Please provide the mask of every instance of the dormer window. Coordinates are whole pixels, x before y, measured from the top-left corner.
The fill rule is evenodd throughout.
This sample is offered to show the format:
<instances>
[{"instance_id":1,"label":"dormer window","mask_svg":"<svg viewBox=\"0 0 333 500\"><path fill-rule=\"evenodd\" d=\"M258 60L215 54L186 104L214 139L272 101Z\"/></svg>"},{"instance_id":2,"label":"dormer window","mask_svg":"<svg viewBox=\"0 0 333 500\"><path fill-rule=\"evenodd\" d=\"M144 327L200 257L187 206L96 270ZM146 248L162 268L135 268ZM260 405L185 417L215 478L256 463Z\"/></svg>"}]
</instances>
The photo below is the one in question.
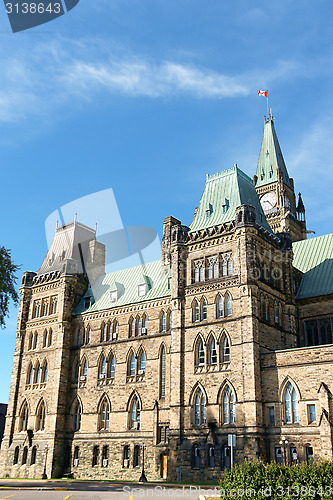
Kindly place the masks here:
<instances>
[{"instance_id":1,"label":"dormer window","mask_svg":"<svg viewBox=\"0 0 333 500\"><path fill-rule=\"evenodd\" d=\"M139 285L138 286L138 295L139 297L144 296L147 292L147 284L141 284Z\"/></svg>"},{"instance_id":2,"label":"dormer window","mask_svg":"<svg viewBox=\"0 0 333 500\"><path fill-rule=\"evenodd\" d=\"M261 180L264 180L264 174L262 172L261 176Z\"/></svg>"},{"instance_id":3,"label":"dormer window","mask_svg":"<svg viewBox=\"0 0 333 500\"><path fill-rule=\"evenodd\" d=\"M229 206L230 204L228 199L226 197L222 206L222 213L225 214L229 208Z\"/></svg>"},{"instance_id":4,"label":"dormer window","mask_svg":"<svg viewBox=\"0 0 333 500\"><path fill-rule=\"evenodd\" d=\"M64 260L66 255L66 251L64 250L63 250L60 256L60 261L63 261Z\"/></svg>"},{"instance_id":5,"label":"dormer window","mask_svg":"<svg viewBox=\"0 0 333 500\"><path fill-rule=\"evenodd\" d=\"M208 219L211 215L213 211L213 207L211 203L210 202L207 206L206 211L206 215Z\"/></svg>"},{"instance_id":6,"label":"dormer window","mask_svg":"<svg viewBox=\"0 0 333 500\"><path fill-rule=\"evenodd\" d=\"M86 297L85 299L84 297L84 307L86 308L90 307L91 301L90 297Z\"/></svg>"},{"instance_id":7,"label":"dormer window","mask_svg":"<svg viewBox=\"0 0 333 500\"><path fill-rule=\"evenodd\" d=\"M171 277L168 277L168 290L172 289L171 288Z\"/></svg>"},{"instance_id":8,"label":"dormer window","mask_svg":"<svg viewBox=\"0 0 333 500\"><path fill-rule=\"evenodd\" d=\"M110 298L111 302L116 302L118 297L118 293L117 290L114 290L110 291Z\"/></svg>"}]
</instances>

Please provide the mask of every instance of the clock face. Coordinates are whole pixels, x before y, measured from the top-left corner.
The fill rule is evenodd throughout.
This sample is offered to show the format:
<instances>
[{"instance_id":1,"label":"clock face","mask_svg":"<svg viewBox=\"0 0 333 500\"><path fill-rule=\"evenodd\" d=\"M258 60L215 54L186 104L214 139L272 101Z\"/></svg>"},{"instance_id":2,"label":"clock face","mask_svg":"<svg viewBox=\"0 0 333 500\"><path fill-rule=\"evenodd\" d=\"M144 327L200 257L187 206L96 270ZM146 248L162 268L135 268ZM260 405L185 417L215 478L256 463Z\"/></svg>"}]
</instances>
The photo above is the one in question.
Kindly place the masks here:
<instances>
[{"instance_id":1,"label":"clock face","mask_svg":"<svg viewBox=\"0 0 333 500\"><path fill-rule=\"evenodd\" d=\"M262 207L265 212L271 210L276 207L277 201L277 197L275 193L273 192L269 192L265 194L264 194L261 199L261 203Z\"/></svg>"}]
</instances>

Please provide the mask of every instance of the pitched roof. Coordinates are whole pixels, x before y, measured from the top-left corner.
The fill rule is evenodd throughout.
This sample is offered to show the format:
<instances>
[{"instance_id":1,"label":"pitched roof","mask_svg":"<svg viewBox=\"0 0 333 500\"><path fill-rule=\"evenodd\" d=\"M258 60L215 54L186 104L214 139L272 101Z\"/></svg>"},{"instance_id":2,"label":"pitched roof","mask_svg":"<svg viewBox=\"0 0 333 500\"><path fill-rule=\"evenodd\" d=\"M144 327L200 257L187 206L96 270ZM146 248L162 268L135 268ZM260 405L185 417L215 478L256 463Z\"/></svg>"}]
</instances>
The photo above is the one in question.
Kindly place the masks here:
<instances>
[{"instance_id":1,"label":"pitched roof","mask_svg":"<svg viewBox=\"0 0 333 500\"><path fill-rule=\"evenodd\" d=\"M207 177L205 187L198 207L193 221L190 226L191 232L210 227L234 220L237 207L243 205L250 205L255 207L257 223L272 233L263 211L255 188L252 179L248 176L236 166L235 167Z\"/></svg>"},{"instance_id":2,"label":"pitched roof","mask_svg":"<svg viewBox=\"0 0 333 500\"><path fill-rule=\"evenodd\" d=\"M86 309L84 298L80 302L73 314L75 315L85 313L90 313L126 305L170 296L171 292L168 286L168 279L171 274L171 270L163 271L161 260L156 261L113 272L100 277L96 281L93 285L90 293L84 296L88 297L92 294L95 301ZM138 295L138 285L147 285L147 293L142 296ZM113 302L111 299L110 291L117 291L117 299Z\"/></svg>"},{"instance_id":3,"label":"pitched roof","mask_svg":"<svg viewBox=\"0 0 333 500\"><path fill-rule=\"evenodd\" d=\"M269 117L265 122L261 146L256 173L257 179L256 188L277 181L277 169L279 166L285 184L292 187L277 136L275 129L273 118Z\"/></svg>"},{"instance_id":4,"label":"pitched roof","mask_svg":"<svg viewBox=\"0 0 333 500\"><path fill-rule=\"evenodd\" d=\"M333 233L293 243L294 259L293 265L304 274L296 298L300 299L325 295L333 293Z\"/></svg>"}]
</instances>

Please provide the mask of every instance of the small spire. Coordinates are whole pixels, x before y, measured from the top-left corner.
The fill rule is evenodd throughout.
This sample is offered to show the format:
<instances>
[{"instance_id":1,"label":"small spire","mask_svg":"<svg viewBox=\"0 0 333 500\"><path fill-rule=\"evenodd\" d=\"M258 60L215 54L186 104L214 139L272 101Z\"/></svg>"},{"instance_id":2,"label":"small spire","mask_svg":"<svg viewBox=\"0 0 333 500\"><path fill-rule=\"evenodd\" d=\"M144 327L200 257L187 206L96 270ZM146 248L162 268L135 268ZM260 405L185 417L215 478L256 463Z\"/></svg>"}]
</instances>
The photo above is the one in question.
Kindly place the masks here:
<instances>
[{"instance_id":1,"label":"small spire","mask_svg":"<svg viewBox=\"0 0 333 500\"><path fill-rule=\"evenodd\" d=\"M58 229L58 226L59 222L60 221L56 220L56 229Z\"/></svg>"},{"instance_id":2,"label":"small spire","mask_svg":"<svg viewBox=\"0 0 333 500\"><path fill-rule=\"evenodd\" d=\"M74 216L74 222L78 221L77 220L77 213L75 213Z\"/></svg>"},{"instance_id":3,"label":"small spire","mask_svg":"<svg viewBox=\"0 0 333 500\"><path fill-rule=\"evenodd\" d=\"M305 213L305 207L303 202L301 193L299 193L299 197L298 201L297 210L298 213Z\"/></svg>"},{"instance_id":4,"label":"small spire","mask_svg":"<svg viewBox=\"0 0 333 500\"><path fill-rule=\"evenodd\" d=\"M95 222L95 233L97 230L97 222Z\"/></svg>"}]
</instances>

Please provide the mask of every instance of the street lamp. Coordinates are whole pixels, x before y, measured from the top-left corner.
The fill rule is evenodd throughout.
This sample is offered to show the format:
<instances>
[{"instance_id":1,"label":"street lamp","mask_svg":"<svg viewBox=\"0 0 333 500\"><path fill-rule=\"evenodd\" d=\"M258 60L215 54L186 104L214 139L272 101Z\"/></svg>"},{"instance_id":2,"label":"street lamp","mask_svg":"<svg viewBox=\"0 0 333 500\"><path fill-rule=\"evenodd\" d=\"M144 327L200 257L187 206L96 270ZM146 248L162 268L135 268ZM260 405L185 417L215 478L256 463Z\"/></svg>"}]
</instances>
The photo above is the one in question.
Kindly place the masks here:
<instances>
[{"instance_id":1,"label":"street lamp","mask_svg":"<svg viewBox=\"0 0 333 500\"><path fill-rule=\"evenodd\" d=\"M44 469L42 477L42 479L47 479L47 475L46 470L47 462L48 448L49 450L48 443L46 443L45 448L45 460Z\"/></svg>"},{"instance_id":2,"label":"street lamp","mask_svg":"<svg viewBox=\"0 0 333 500\"><path fill-rule=\"evenodd\" d=\"M279 444L283 446L284 456L284 464L286 465L287 460L285 459L287 458L286 455L286 449L288 444L288 440L283 436L280 441Z\"/></svg>"},{"instance_id":3,"label":"street lamp","mask_svg":"<svg viewBox=\"0 0 333 500\"><path fill-rule=\"evenodd\" d=\"M145 466L145 451L146 445L144 441L143 441L141 446L142 448L142 471L141 476L139 480L139 482L147 482L147 478L146 478L144 466Z\"/></svg>"}]
</instances>

